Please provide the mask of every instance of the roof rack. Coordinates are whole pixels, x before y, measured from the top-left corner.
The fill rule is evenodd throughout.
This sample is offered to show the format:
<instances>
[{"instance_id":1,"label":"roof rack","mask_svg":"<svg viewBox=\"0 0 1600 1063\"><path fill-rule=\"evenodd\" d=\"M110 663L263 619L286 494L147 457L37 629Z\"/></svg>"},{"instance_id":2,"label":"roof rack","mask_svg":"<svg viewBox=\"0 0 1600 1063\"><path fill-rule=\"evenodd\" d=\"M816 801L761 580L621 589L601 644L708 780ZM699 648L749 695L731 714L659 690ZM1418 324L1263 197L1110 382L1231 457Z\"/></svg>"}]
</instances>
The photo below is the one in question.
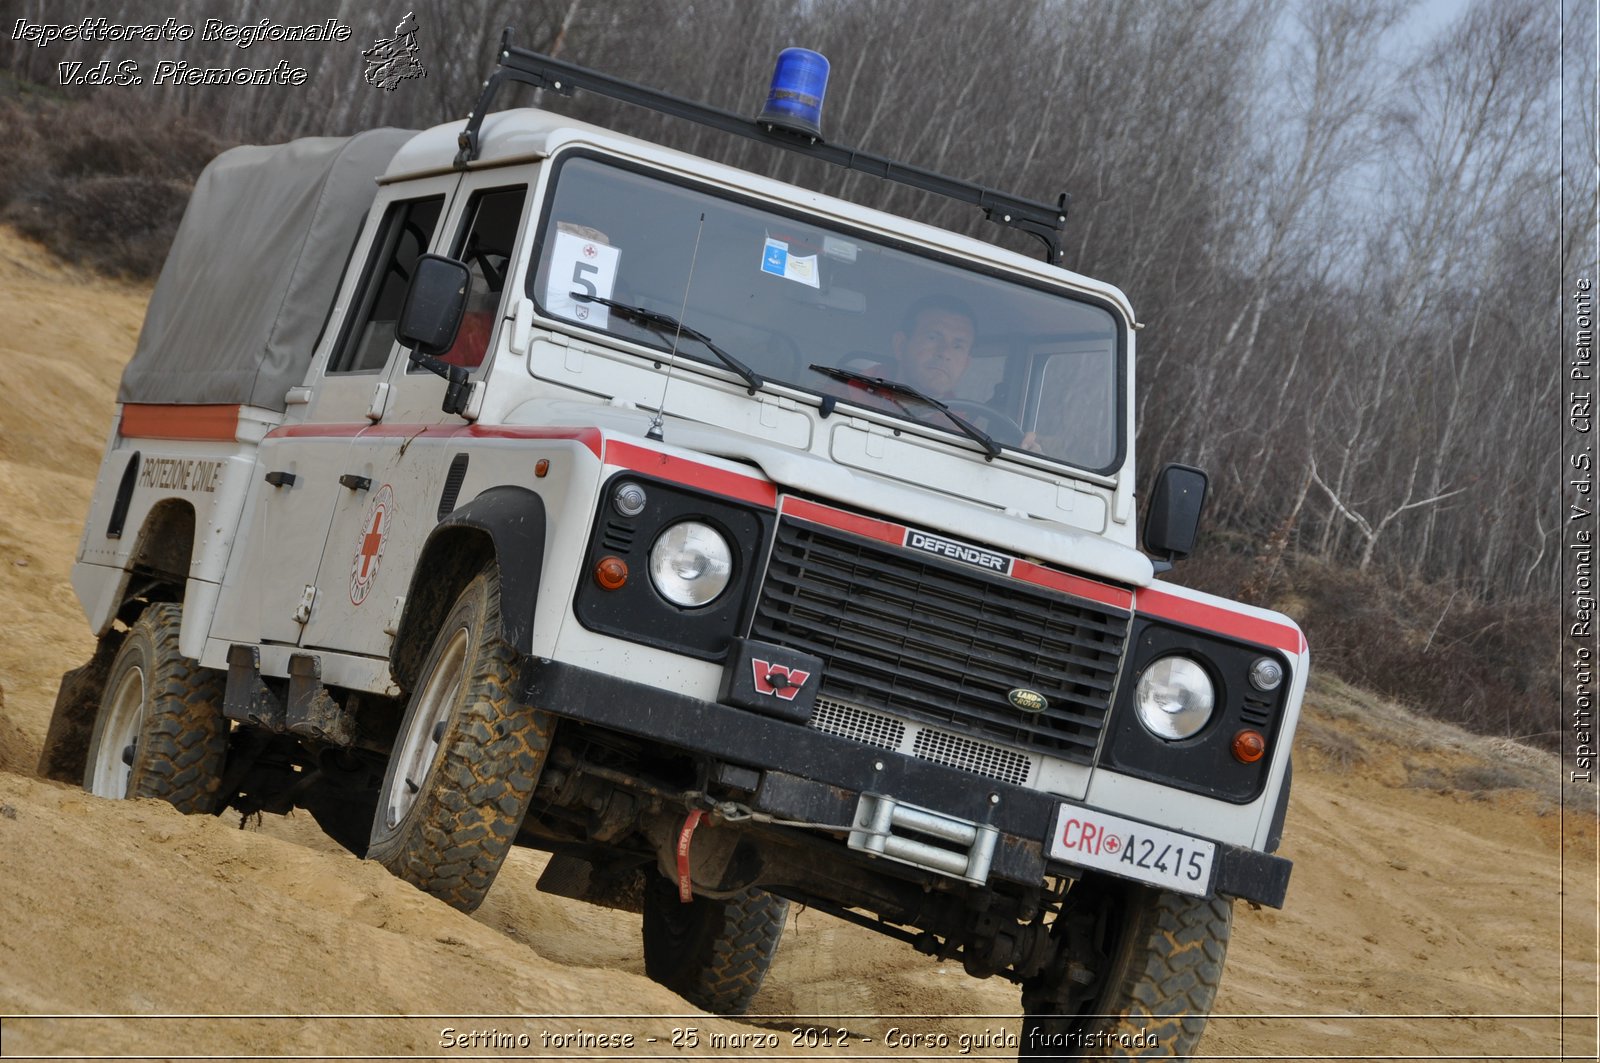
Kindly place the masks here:
<instances>
[{"instance_id":1,"label":"roof rack","mask_svg":"<svg viewBox=\"0 0 1600 1063\"><path fill-rule=\"evenodd\" d=\"M830 144L803 135L774 129L745 117L594 71L511 44L509 27L502 36L497 68L488 78L458 140L459 150L453 165L462 169L478 157L480 125L502 83L508 80L570 96L579 88L837 165L981 207L988 220L1030 234L1046 244L1046 262L1061 263L1060 234L1065 224L1069 198L1064 192L1054 205L1025 199L875 155Z\"/></svg>"}]
</instances>

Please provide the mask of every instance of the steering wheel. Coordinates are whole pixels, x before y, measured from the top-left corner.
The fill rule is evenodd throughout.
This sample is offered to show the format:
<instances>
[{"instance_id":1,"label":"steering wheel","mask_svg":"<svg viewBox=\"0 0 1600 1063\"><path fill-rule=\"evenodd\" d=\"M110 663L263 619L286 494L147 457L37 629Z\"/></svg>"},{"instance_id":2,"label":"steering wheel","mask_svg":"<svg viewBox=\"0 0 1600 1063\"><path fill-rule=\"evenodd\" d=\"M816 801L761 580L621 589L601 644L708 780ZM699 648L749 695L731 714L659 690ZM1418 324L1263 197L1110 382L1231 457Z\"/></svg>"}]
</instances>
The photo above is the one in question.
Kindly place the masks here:
<instances>
[{"instance_id":1,"label":"steering wheel","mask_svg":"<svg viewBox=\"0 0 1600 1063\"><path fill-rule=\"evenodd\" d=\"M998 443L1005 446L1020 447L1026 434L1020 424L996 408L975 401L963 400L950 400L945 403L950 410L966 419L975 427L988 434Z\"/></svg>"}]
</instances>

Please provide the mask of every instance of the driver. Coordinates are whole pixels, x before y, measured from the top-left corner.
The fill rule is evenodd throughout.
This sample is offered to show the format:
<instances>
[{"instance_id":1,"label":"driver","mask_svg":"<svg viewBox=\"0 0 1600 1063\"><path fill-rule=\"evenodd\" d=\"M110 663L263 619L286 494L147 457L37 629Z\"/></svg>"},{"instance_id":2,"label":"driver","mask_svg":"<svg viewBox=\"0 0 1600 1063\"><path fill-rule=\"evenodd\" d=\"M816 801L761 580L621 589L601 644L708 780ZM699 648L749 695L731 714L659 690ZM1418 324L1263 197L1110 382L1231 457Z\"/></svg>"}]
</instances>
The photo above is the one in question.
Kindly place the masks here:
<instances>
[{"instance_id":1,"label":"driver","mask_svg":"<svg viewBox=\"0 0 1600 1063\"><path fill-rule=\"evenodd\" d=\"M908 383L932 397L947 401L955 396L955 392L970 363L975 337L975 317L968 305L953 296L934 295L924 297L911 305L906 314L902 326L893 336L892 348L898 372L879 374Z\"/></svg>"},{"instance_id":2,"label":"driver","mask_svg":"<svg viewBox=\"0 0 1600 1063\"><path fill-rule=\"evenodd\" d=\"M968 304L953 296L937 294L921 297L908 308L900 328L891 339L895 366L880 366L867 372L911 385L927 395L945 402L958 401L956 392L969 366L976 337L975 316ZM982 429L990 430L985 418L969 408L980 404L967 403L968 408L957 412ZM1024 449L1036 452L1040 450L1034 433L1029 432L1015 443Z\"/></svg>"}]
</instances>

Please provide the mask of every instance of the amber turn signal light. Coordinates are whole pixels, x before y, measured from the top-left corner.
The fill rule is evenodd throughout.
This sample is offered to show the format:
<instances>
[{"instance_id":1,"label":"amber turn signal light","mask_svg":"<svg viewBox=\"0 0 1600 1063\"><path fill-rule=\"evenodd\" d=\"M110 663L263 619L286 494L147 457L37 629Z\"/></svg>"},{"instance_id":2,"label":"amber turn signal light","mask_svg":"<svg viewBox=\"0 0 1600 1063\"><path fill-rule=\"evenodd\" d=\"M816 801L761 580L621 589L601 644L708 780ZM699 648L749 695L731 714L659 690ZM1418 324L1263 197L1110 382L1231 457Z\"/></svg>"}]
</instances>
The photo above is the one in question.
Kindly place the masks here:
<instances>
[{"instance_id":1,"label":"amber turn signal light","mask_svg":"<svg viewBox=\"0 0 1600 1063\"><path fill-rule=\"evenodd\" d=\"M628 567L622 559L609 554L598 562L594 570L594 579L601 588L610 591L618 590L625 585L628 577Z\"/></svg>"},{"instance_id":2,"label":"amber turn signal light","mask_svg":"<svg viewBox=\"0 0 1600 1063\"><path fill-rule=\"evenodd\" d=\"M1257 730L1245 729L1238 732L1232 740L1232 752L1236 759L1243 763L1250 764L1258 762L1264 756L1266 748L1264 737Z\"/></svg>"}]
</instances>

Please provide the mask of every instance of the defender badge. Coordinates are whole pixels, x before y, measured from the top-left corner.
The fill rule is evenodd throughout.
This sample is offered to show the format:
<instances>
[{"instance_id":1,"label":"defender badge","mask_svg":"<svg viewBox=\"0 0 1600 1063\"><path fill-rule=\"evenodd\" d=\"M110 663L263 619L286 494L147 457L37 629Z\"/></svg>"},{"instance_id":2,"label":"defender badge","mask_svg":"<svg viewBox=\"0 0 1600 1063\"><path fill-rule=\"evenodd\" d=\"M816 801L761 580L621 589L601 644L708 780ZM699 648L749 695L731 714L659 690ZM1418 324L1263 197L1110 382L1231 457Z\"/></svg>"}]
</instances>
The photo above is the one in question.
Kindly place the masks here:
<instances>
[{"instance_id":1,"label":"defender badge","mask_svg":"<svg viewBox=\"0 0 1600 1063\"><path fill-rule=\"evenodd\" d=\"M1048 708L1048 700L1041 694L1034 690L1023 688L1015 688L1008 692L1007 699L1013 706L1021 711L1031 713L1039 713Z\"/></svg>"}]
</instances>

